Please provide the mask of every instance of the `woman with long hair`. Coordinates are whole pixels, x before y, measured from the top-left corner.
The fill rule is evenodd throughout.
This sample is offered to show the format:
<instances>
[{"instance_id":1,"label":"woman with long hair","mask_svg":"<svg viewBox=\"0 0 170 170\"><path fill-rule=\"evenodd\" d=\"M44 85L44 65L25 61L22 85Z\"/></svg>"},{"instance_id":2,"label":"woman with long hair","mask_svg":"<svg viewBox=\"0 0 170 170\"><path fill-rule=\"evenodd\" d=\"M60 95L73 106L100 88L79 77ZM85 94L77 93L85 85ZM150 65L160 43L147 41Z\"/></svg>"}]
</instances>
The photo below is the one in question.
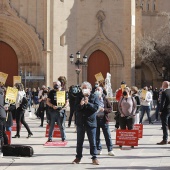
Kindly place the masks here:
<instances>
[{"instance_id":1,"label":"woman with long hair","mask_svg":"<svg viewBox=\"0 0 170 170\"><path fill-rule=\"evenodd\" d=\"M33 135L28 125L25 121L25 115L24 117L25 111L26 110L22 108L21 105L23 98L26 97L26 93L25 93L23 85L20 83L18 83L14 86L18 89L18 93L16 101L16 120L17 128L17 132L15 136L12 138L20 138L20 123L22 123L27 130L28 132L28 136L27 138L31 137Z\"/></svg>"}]
</instances>

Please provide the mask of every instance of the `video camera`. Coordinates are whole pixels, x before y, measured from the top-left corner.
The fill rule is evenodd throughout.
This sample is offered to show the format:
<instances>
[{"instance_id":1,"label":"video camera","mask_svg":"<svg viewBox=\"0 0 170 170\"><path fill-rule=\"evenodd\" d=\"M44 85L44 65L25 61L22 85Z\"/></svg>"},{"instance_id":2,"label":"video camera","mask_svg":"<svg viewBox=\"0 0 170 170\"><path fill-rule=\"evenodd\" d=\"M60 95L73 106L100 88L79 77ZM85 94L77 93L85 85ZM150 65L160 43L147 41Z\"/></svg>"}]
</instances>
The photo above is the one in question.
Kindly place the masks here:
<instances>
[{"instance_id":1,"label":"video camera","mask_svg":"<svg viewBox=\"0 0 170 170\"><path fill-rule=\"evenodd\" d=\"M81 89L79 85L74 85L71 89L71 93L75 95L76 94L80 93L81 91Z\"/></svg>"}]
</instances>

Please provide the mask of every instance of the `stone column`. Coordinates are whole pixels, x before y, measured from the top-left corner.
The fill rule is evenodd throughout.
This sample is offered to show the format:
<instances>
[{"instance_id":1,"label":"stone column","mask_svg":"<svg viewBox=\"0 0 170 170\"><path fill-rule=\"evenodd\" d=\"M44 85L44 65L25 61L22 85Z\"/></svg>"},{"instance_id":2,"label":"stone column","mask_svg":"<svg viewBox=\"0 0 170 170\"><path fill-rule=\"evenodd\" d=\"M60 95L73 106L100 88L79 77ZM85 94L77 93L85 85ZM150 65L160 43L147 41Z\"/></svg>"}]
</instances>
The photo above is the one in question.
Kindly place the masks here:
<instances>
[{"instance_id":1,"label":"stone column","mask_svg":"<svg viewBox=\"0 0 170 170\"><path fill-rule=\"evenodd\" d=\"M142 7L143 6L139 5L137 6L136 7L136 20L135 18L136 26L135 30L136 32L136 46L138 42L139 41L139 37L142 36ZM141 87L141 77L142 79L141 74L141 61L139 60L137 54L135 57L135 84L137 87ZM136 50L138 50L137 47L136 48Z\"/></svg>"},{"instance_id":2,"label":"stone column","mask_svg":"<svg viewBox=\"0 0 170 170\"><path fill-rule=\"evenodd\" d=\"M135 0L131 0L131 85L135 85L135 49L136 51L135 44L135 33L136 35L135 31L136 23L135 17L136 19L136 4Z\"/></svg>"},{"instance_id":3,"label":"stone column","mask_svg":"<svg viewBox=\"0 0 170 170\"><path fill-rule=\"evenodd\" d=\"M52 76L52 70L51 66L52 68L51 61L52 61L51 56L52 58L51 53L51 10L52 12L51 5L51 0L44 0L44 49L43 53L45 66L44 70L45 68L45 80L46 86L51 86L52 84L53 83L49 81L53 79L49 76Z\"/></svg>"}]
</instances>

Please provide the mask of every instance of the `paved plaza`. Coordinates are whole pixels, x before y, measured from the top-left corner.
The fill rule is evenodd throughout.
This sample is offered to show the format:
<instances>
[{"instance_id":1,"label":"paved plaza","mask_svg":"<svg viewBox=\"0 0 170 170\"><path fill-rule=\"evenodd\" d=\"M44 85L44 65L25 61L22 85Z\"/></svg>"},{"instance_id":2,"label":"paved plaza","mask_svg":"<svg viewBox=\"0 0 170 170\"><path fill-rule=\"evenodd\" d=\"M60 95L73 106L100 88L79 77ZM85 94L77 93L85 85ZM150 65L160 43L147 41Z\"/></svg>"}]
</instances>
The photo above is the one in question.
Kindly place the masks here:
<instances>
[{"instance_id":1,"label":"paved plaza","mask_svg":"<svg viewBox=\"0 0 170 170\"><path fill-rule=\"evenodd\" d=\"M67 139L68 143L65 147L45 147L43 146L47 139L45 136L45 127L39 127L40 123L40 119L37 119L34 115L30 117L28 111L26 114L26 120L30 127L33 133L33 137L28 139L26 138L28 134L27 134L26 130L22 125L21 134L21 138L12 139L12 144L18 144L29 145L33 147L34 151L33 157L6 157L0 158L0 170L64 170L82 170L84 169L89 170L91 169L102 170L106 169L111 170L126 170L124 169L133 170L170 170L170 145L155 145L162 140L162 132L160 122L149 125L147 120L144 123L144 127L143 138L139 140L139 146L132 149L130 148L132 147L124 146L121 151L118 146L114 145L115 156L108 156L108 154L103 136L102 136L102 142L103 146L102 155L98 156L99 161L101 165L92 165L91 157L89 153L89 146L87 136L86 137L84 144L83 156L81 164L72 164L72 162L75 158L76 150L76 135L74 127L66 128ZM113 142L115 145L115 139L114 122L110 122L110 126ZM12 135L15 135L15 132L12 132ZM61 139L54 139L59 141Z\"/></svg>"}]
</instances>

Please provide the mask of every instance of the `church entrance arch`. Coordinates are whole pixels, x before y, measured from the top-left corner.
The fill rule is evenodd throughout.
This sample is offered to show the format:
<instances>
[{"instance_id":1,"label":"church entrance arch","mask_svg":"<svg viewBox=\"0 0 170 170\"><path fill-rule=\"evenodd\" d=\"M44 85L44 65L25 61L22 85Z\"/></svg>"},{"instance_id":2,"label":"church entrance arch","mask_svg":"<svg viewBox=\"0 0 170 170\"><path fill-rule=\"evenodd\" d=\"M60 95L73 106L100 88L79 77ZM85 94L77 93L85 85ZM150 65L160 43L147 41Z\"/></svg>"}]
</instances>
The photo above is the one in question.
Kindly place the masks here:
<instances>
[{"instance_id":1,"label":"church entrance arch","mask_svg":"<svg viewBox=\"0 0 170 170\"><path fill-rule=\"evenodd\" d=\"M106 77L106 73L109 72L110 74L110 64L108 56L102 51L101 50L97 50L93 52L90 56L88 60L87 76L87 80L92 84L93 87L94 85L96 80L95 78L95 74L99 73L100 71L105 79Z\"/></svg>"},{"instance_id":2,"label":"church entrance arch","mask_svg":"<svg viewBox=\"0 0 170 170\"><path fill-rule=\"evenodd\" d=\"M8 78L7 78L5 86L13 86L13 76L17 76L18 74L18 59L16 54L12 47L10 46L6 43L2 41L0 41L0 49L1 53L0 58L0 72L3 72L8 74Z\"/></svg>"}]
</instances>

